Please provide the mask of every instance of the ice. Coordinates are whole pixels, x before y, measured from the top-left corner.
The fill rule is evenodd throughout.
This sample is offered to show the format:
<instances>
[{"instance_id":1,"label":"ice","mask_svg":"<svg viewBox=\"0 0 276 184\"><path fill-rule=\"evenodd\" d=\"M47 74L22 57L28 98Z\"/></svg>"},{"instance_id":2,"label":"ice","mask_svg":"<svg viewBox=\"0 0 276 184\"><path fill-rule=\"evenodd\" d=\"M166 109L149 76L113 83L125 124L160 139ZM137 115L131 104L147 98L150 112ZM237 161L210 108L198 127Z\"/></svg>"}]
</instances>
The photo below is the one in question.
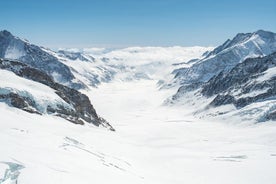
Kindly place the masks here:
<instances>
[{"instance_id":1,"label":"ice","mask_svg":"<svg viewBox=\"0 0 276 184\"><path fill-rule=\"evenodd\" d=\"M25 167L17 163L11 162L4 162L0 163L0 164L4 164L8 166L8 167L5 171L4 177L1 179L0 177L0 183L3 184L17 184L18 182L18 178L20 174L20 170L24 168Z\"/></svg>"}]
</instances>

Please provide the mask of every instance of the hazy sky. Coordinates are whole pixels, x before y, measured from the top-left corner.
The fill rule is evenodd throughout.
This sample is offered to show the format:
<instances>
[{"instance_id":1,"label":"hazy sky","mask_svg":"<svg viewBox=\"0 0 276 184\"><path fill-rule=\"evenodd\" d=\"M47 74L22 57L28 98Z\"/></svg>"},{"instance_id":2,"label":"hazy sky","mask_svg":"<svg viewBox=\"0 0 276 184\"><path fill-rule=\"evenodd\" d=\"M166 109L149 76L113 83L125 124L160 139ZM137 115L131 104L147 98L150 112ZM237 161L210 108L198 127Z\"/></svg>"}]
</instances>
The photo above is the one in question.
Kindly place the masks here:
<instances>
[{"instance_id":1,"label":"hazy sky","mask_svg":"<svg viewBox=\"0 0 276 184\"><path fill-rule=\"evenodd\" d=\"M16 35L29 40L34 43L54 48L63 47L114 47L137 46L170 46L174 45L187 46L201 45L204 46L215 46L222 43L228 38L232 38L237 32L251 32L261 29L276 32L276 0L0 0L0 29L7 29Z\"/></svg>"}]
</instances>

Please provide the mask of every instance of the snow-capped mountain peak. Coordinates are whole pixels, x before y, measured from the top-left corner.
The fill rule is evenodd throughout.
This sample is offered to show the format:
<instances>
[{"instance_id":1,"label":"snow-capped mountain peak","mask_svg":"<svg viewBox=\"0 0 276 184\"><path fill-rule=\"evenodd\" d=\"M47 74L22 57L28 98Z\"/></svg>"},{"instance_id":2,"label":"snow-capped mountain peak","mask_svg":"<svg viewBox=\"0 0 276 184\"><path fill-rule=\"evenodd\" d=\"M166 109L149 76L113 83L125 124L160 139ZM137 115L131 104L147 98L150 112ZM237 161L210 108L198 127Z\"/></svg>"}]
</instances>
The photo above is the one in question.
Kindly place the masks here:
<instances>
[{"instance_id":1,"label":"snow-capped mountain peak","mask_svg":"<svg viewBox=\"0 0 276 184\"><path fill-rule=\"evenodd\" d=\"M276 41L276 33L260 30L252 33L238 33L232 40L228 40L201 59L195 61L192 66L175 70L175 81L180 83L181 85L176 94L168 101L174 103L184 103L197 106L197 113L203 116L215 116L225 114L225 117L229 117L229 114L240 117L241 116L247 120L253 120L257 122L275 120L275 99L275 71ZM253 110L256 113L252 115ZM200 105L201 107L195 105Z\"/></svg>"},{"instance_id":2,"label":"snow-capped mountain peak","mask_svg":"<svg viewBox=\"0 0 276 184\"><path fill-rule=\"evenodd\" d=\"M56 82L60 82L70 87L78 89L85 87L81 82L76 80L69 67L64 64L58 60L58 58L51 54L45 51L42 47L34 45L13 35L5 30L0 32L0 58L20 60L20 62L24 63L35 68L43 71L53 77Z\"/></svg>"},{"instance_id":3,"label":"snow-capped mountain peak","mask_svg":"<svg viewBox=\"0 0 276 184\"><path fill-rule=\"evenodd\" d=\"M207 58L211 56L211 55L215 55L220 53L221 52L226 50L227 49L233 49L233 47L248 44L249 42L253 42L254 43L256 47L263 45L265 43L271 43L272 45L272 50L274 46L275 47L276 47L275 42L276 38L276 34L272 32L262 30L258 30L258 31L251 33L239 33L232 39L233 40L229 39L220 46L219 46L216 48L205 57ZM267 49L264 49L260 48L260 51L264 53L263 54L267 55L267 54L271 53L271 51L268 53Z\"/></svg>"},{"instance_id":4,"label":"snow-capped mountain peak","mask_svg":"<svg viewBox=\"0 0 276 184\"><path fill-rule=\"evenodd\" d=\"M192 67L186 68L181 68L174 71L175 75L175 80L174 82L182 84L190 84L196 82L205 82L209 80L209 79L223 71L228 71L232 69L235 65L243 61L247 58L251 58L261 56L265 56L270 54L276 51L276 33L260 30L252 33L240 33L235 36L232 40L228 40L221 45L216 48L208 54L203 58L194 63Z\"/></svg>"}]
</instances>

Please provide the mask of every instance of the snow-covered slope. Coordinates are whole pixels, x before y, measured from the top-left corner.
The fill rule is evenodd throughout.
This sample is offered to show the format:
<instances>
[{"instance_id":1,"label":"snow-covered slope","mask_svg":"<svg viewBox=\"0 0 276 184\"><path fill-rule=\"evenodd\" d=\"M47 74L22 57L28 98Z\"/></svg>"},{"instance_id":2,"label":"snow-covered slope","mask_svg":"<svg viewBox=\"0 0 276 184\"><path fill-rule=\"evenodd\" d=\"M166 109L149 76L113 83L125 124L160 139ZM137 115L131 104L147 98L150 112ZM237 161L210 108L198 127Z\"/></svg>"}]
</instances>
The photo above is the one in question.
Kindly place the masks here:
<instances>
[{"instance_id":1,"label":"snow-covered slope","mask_svg":"<svg viewBox=\"0 0 276 184\"><path fill-rule=\"evenodd\" d=\"M113 130L113 128L102 118L98 116L88 97L78 91L65 86L58 83L54 82L52 78L45 73L20 62L2 59L0 59L1 77L1 82L0 89L1 93L0 97L1 101L6 103L11 106L18 108L31 113L36 113L41 115L46 114L50 114L61 117L74 123L83 125L84 122L91 123L97 126L103 126Z\"/></svg>"},{"instance_id":2,"label":"snow-covered slope","mask_svg":"<svg viewBox=\"0 0 276 184\"><path fill-rule=\"evenodd\" d=\"M275 181L276 152L275 135L276 127L274 123L266 123L253 125L245 123L236 125L214 122L208 122L196 119L188 115L189 109L161 106L163 99L169 96L174 91L168 90L159 91L156 87L156 80L141 80L137 81L119 81L103 84L88 94L94 99L94 103L98 108L99 113L111 120L116 128L116 132L106 131L87 124L83 127L68 123L61 118L50 116L41 116L14 109L0 102L1 121L0 126L0 180L4 178L5 182L9 184L17 179L17 184L31 184L38 183L42 184L57 183L61 184L92 183L108 184L112 183L133 184L181 184L185 183L194 184L202 183L207 184L254 184L265 183L269 184Z\"/></svg>"},{"instance_id":3,"label":"snow-covered slope","mask_svg":"<svg viewBox=\"0 0 276 184\"><path fill-rule=\"evenodd\" d=\"M60 60L59 61L68 66L69 66L72 72L77 79L86 85L86 87L96 87L102 83L105 82L109 82L114 79L114 77L116 74L124 71L125 67L120 65L111 65L105 62L101 59L95 59L93 56L80 52L61 50L57 52L51 51L52 50L48 50L46 51L53 55Z\"/></svg>"},{"instance_id":4,"label":"snow-covered slope","mask_svg":"<svg viewBox=\"0 0 276 184\"><path fill-rule=\"evenodd\" d=\"M1 82L0 83L0 97L1 101L6 101L8 104L13 105L13 101L12 98L5 98L5 96L11 94L18 95L18 97L21 97L25 99L30 99L27 101L35 103L36 109L31 109L33 108L30 104L30 106L23 107L24 110L28 110L29 112L33 110L33 112L41 113L45 113L47 112L47 108L52 108L56 109L59 105L70 110L73 110L73 107L60 98L55 92L55 90L43 84L30 80L17 76L13 73L9 71L0 69Z\"/></svg>"}]
</instances>

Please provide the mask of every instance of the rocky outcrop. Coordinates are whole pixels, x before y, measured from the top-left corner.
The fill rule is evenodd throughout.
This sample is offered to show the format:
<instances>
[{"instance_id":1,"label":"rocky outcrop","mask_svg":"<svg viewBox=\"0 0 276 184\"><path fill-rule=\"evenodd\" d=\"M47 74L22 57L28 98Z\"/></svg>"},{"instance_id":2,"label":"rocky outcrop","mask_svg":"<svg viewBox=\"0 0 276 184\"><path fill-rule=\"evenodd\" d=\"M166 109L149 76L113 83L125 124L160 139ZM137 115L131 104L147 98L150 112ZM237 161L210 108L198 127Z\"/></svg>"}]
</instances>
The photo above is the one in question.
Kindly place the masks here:
<instances>
[{"instance_id":1,"label":"rocky outcrop","mask_svg":"<svg viewBox=\"0 0 276 184\"><path fill-rule=\"evenodd\" d=\"M276 121L276 111L272 111L274 112L271 112L264 117L264 120L271 120Z\"/></svg>"},{"instance_id":2,"label":"rocky outcrop","mask_svg":"<svg viewBox=\"0 0 276 184\"><path fill-rule=\"evenodd\" d=\"M6 102L8 104L14 107L21 109L30 113L42 114L33 107L35 107L35 103L32 99L27 97L21 96L18 94L11 92L12 93L5 94L1 94L0 97L0 101L2 100Z\"/></svg>"},{"instance_id":3,"label":"rocky outcrop","mask_svg":"<svg viewBox=\"0 0 276 184\"><path fill-rule=\"evenodd\" d=\"M84 124L84 122L92 123L97 126L104 126L110 129L110 130L114 130L110 124L102 118L100 118L97 114L88 97L76 90L55 82L52 77L41 71L37 69L31 67L23 63L16 61L10 60L0 59L0 68L11 71L17 75L24 78L44 84L55 90L55 93L68 104L73 108L70 108L58 104L56 108L49 106L47 108L47 113L56 115L77 124ZM25 97L19 96L19 94L10 94L0 96L0 99L5 99L10 101L10 105L21 109L30 112L42 114L37 107L35 102Z\"/></svg>"}]
</instances>

